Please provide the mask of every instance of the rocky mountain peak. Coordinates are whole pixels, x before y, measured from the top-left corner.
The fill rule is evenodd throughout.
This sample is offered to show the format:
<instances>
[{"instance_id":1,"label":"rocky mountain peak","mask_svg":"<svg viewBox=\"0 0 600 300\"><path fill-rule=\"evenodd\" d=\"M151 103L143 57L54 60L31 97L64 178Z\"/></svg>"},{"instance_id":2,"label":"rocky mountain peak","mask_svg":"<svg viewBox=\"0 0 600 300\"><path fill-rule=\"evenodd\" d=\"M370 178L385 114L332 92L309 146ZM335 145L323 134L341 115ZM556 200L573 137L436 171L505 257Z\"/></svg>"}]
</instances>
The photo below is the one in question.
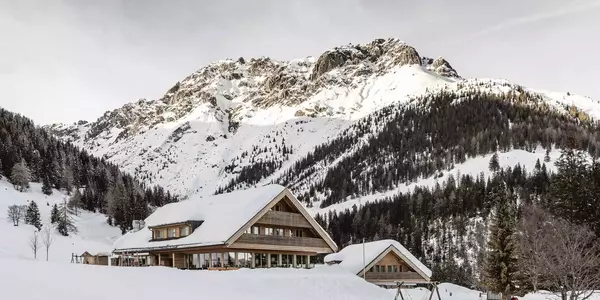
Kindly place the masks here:
<instances>
[{"instance_id":1,"label":"rocky mountain peak","mask_svg":"<svg viewBox=\"0 0 600 300\"><path fill-rule=\"evenodd\" d=\"M300 105L318 93L336 88L353 89L379 76L383 76L403 66L415 65L449 78L459 78L457 73L444 58L434 59L422 58L415 48L398 39L377 39L365 44L339 46L324 52L317 58L309 57L287 61L278 61L267 57L251 58L225 59L208 64L175 84L160 98L156 100L141 99L113 111L107 112L95 122L76 125L85 128L86 139L93 139L102 134L110 135L112 128L119 129L119 139L147 130L158 124L173 122L182 119L193 111L200 108L217 120L229 122L228 128L233 128L256 109L267 109L276 105L285 106ZM297 116L314 116L331 113L322 104L306 106L296 112ZM52 126L56 131L66 126ZM70 129L68 134L73 134L74 130Z\"/></svg>"}]
</instances>

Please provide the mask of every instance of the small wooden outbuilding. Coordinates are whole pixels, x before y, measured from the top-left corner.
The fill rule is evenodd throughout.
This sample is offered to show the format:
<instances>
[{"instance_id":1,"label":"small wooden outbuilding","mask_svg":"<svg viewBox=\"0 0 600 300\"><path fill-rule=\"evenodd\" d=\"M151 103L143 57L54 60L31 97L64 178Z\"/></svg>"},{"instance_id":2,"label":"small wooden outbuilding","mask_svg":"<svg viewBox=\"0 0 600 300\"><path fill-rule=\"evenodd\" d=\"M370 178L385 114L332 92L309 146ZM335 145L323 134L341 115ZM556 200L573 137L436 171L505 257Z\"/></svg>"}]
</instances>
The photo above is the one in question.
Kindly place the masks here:
<instances>
[{"instance_id":1,"label":"small wooden outbuilding","mask_svg":"<svg viewBox=\"0 0 600 300\"><path fill-rule=\"evenodd\" d=\"M83 265L84 264L99 265L104 265L108 266L109 264L109 258L110 254L108 253L101 252L93 254L88 252L89 251L85 251L81 256Z\"/></svg>"}]
</instances>

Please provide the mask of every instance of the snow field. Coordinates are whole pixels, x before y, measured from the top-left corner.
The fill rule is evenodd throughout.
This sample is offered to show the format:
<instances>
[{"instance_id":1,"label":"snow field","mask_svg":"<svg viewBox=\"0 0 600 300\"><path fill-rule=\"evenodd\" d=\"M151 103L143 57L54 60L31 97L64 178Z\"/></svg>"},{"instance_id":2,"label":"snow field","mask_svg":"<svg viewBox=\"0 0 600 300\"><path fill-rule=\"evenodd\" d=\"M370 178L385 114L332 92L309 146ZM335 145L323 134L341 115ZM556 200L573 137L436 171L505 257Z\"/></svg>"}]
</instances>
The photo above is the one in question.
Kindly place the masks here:
<instances>
[{"instance_id":1,"label":"snow field","mask_svg":"<svg viewBox=\"0 0 600 300\"><path fill-rule=\"evenodd\" d=\"M52 195L48 196L41 192L41 183L30 183L29 191L21 193L15 189L4 177L0 182L0 257L13 257L33 259L33 254L29 245L29 238L37 228L30 225L26 225L22 221L18 227L13 226L12 220L7 219L7 207L14 204L21 205L27 205L29 201L35 201L39 208L42 223L46 226L50 221L50 212L53 205L62 203L66 195L60 191L54 190ZM112 252L112 242L121 235L120 228L109 226L106 222L106 217L102 214L80 210L79 216L73 216L79 233L64 237L55 231L55 240L49 251L49 261L70 263L72 253L80 254L85 251L94 252ZM45 254L44 250L38 250L37 260L45 260Z\"/></svg>"}]
</instances>

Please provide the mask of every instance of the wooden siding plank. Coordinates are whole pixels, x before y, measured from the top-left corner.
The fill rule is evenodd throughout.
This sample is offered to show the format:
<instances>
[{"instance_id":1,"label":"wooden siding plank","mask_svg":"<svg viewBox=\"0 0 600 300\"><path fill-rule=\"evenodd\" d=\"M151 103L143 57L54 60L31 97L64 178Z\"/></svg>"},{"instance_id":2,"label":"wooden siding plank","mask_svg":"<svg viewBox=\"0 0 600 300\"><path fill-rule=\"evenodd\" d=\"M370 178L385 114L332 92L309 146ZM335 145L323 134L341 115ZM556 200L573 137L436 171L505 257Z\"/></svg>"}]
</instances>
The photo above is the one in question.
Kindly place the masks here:
<instances>
[{"instance_id":1,"label":"wooden siding plank","mask_svg":"<svg viewBox=\"0 0 600 300\"><path fill-rule=\"evenodd\" d=\"M255 223L256 224L281 226L291 228L312 228L312 225L306 220L302 214L298 213L287 212L279 211L267 211L264 216Z\"/></svg>"}]
</instances>

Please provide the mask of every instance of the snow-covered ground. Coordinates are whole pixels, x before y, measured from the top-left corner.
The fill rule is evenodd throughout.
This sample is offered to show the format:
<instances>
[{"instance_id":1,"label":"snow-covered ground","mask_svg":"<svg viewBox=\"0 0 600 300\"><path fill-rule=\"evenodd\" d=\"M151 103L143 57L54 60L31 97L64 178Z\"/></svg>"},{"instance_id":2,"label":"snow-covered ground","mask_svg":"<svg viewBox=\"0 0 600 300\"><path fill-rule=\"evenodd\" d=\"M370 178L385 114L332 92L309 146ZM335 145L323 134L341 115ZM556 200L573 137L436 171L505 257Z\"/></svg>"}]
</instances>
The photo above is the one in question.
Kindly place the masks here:
<instances>
[{"instance_id":1,"label":"snow-covered ground","mask_svg":"<svg viewBox=\"0 0 600 300\"><path fill-rule=\"evenodd\" d=\"M48 262L23 258L7 257L0 253L0 283L1 299L20 300L98 300L102 299L123 300L139 299L150 300L179 299L194 297L200 299L238 299L251 300L256 299L267 300L271 299L302 300L352 300L356 299L381 300L393 300L397 290L380 288L338 267L321 266L310 270L300 269L245 269L234 271L187 271L163 267L115 267L72 264L61 262ZM485 293L443 282L438 286L442 300L485 300ZM429 299L429 291L422 288L402 290L406 300ZM538 300L559 299L548 293L527 294L522 300ZM600 296L596 294L589 300L599 300ZM439 300L435 294L432 299Z\"/></svg>"},{"instance_id":2,"label":"snow-covered ground","mask_svg":"<svg viewBox=\"0 0 600 300\"><path fill-rule=\"evenodd\" d=\"M226 271L185 271L162 267L147 267L143 268L95 266L36 261L24 259L6 259L0 255L0 287L2 299L19 300L56 300L84 299L88 300L103 299L122 300L141 299L147 300L184 299L192 297L198 299L268 299L309 300L357 299L388 300L392 298L388 292L364 281L360 278L337 268L317 268L310 270L282 269Z\"/></svg>"},{"instance_id":3,"label":"snow-covered ground","mask_svg":"<svg viewBox=\"0 0 600 300\"><path fill-rule=\"evenodd\" d=\"M449 283L442 283L438 285L439 292L441 299L440 299L435 292L431 300L486 300L486 293L475 290L473 290L457 285ZM403 290L403 294L406 300L422 300L429 299L430 291L424 288L411 289ZM561 299L551 292L541 291L540 292L528 294L522 297L517 297L521 300L557 300ZM397 292L398 291L391 289L387 292L392 296L388 299L393 300ZM600 292L592 295L588 300L596 300L600 299ZM398 300L402 299L398 297Z\"/></svg>"},{"instance_id":4,"label":"snow-covered ground","mask_svg":"<svg viewBox=\"0 0 600 300\"><path fill-rule=\"evenodd\" d=\"M0 256L7 257L33 258L33 254L29 246L29 238L36 229L31 225L26 225L22 221L18 227L13 226L12 220L7 219L7 207L14 204L21 205L26 205L31 201L35 201L39 208L42 222L46 227L50 220L50 212L54 204L60 204L67 195L54 189L52 195L48 196L41 192L41 184L32 182L29 191L22 193L14 189L12 185L3 178L0 183ZM85 251L94 252L112 252L112 244L115 239L121 236L120 229L110 226L106 223L106 217L102 214L88 212L81 210L79 216L74 216L75 224L80 232L64 237L55 231L55 241L49 252L49 261L70 263L72 253L80 254ZM38 260L45 260L45 255L42 251L38 251Z\"/></svg>"}]
</instances>

